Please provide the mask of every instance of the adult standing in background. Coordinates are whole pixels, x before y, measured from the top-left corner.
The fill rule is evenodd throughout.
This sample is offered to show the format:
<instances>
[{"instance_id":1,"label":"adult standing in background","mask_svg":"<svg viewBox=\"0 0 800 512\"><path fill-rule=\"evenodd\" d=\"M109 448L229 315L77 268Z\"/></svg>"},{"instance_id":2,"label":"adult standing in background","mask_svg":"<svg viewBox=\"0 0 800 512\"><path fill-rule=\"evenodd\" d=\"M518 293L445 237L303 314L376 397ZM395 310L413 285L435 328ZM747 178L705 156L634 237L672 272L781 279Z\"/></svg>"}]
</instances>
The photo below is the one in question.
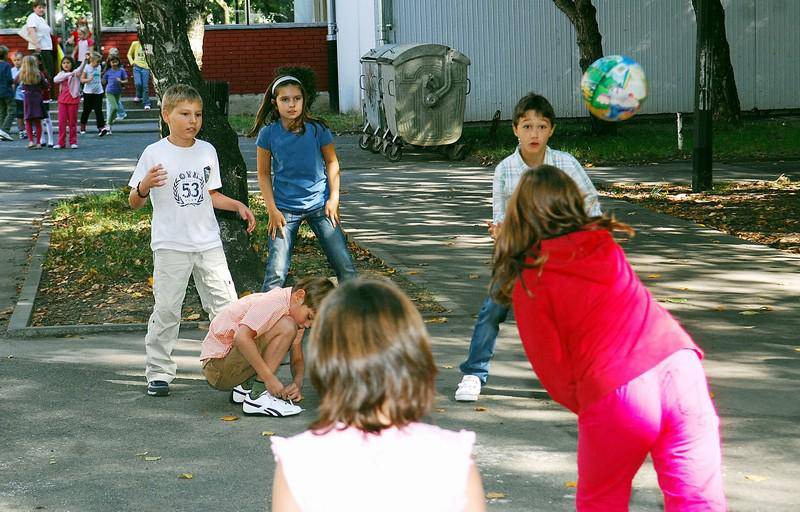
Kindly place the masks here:
<instances>
[{"instance_id":1,"label":"adult standing in background","mask_svg":"<svg viewBox=\"0 0 800 512\"><path fill-rule=\"evenodd\" d=\"M25 27L27 31L28 49L40 54L47 74L52 77L55 73L55 61L53 53L53 43L51 37L51 28L43 17L46 7L46 0L35 0L33 3L33 11L26 20Z\"/></svg>"},{"instance_id":2,"label":"adult standing in background","mask_svg":"<svg viewBox=\"0 0 800 512\"><path fill-rule=\"evenodd\" d=\"M132 64L135 87L135 96L134 101L141 101L145 110L150 110L151 104L148 92L150 76L150 70L145 57L144 49L139 41L135 40L131 44L127 53L127 60Z\"/></svg>"}]
</instances>

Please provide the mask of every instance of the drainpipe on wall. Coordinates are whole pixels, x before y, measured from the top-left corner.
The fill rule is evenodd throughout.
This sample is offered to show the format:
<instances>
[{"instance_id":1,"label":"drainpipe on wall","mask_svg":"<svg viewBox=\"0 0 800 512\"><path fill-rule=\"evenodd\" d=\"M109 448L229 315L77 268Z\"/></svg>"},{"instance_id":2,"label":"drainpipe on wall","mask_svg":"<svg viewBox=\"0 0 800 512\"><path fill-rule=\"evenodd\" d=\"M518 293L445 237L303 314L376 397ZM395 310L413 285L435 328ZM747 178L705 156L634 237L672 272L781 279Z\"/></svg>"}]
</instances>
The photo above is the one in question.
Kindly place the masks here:
<instances>
[{"instance_id":1,"label":"drainpipe on wall","mask_svg":"<svg viewBox=\"0 0 800 512\"><path fill-rule=\"evenodd\" d=\"M336 19L335 0L327 0L327 8L328 26L327 38L328 88L330 109L333 113L339 111L338 67L337 48L337 29Z\"/></svg>"},{"instance_id":2,"label":"drainpipe on wall","mask_svg":"<svg viewBox=\"0 0 800 512\"><path fill-rule=\"evenodd\" d=\"M382 46L391 42L389 32L393 29L392 18L392 5L391 0L376 0L376 8L378 21L377 32L378 37L377 46Z\"/></svg>"}]
</instances>

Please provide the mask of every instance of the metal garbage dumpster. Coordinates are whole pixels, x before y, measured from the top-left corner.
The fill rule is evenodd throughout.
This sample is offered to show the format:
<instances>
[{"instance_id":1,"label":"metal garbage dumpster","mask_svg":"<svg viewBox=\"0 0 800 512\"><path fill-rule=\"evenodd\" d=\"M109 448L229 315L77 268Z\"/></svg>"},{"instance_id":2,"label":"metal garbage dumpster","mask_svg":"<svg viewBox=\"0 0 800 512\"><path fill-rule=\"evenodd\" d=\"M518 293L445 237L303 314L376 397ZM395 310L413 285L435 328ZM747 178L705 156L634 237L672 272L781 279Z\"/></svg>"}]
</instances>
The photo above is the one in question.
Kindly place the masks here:
<instances>
[{"instance_id":1,"label":"metal garbage dumpster","mask_svg":"<svg viewBox=\"0 0 800 512\"><path fill-rule=\"evenodd\" d=\"M381 83L380 68L377 59L384 54L398 45L394 44L389 44L371 50L360 58L362 73L360 77L360 88L364 91L362 103L362 112L364 120L363 132L359 140L359 146L363 149L378 152L381 147L382 137L378 134L385 132L386 125L381 96Z\"/></svg>"},{"instance_id":2,"label":"metal garbage dumpster","mask_svg":"<svg viewBox=\"0 0 800 512\"><path fill-rule=\"evenodd\" d=\"M368 149L378 150L392 161L398 161L402 157L403 147L408 145L443 150L450 159L464 158L466 147L458 142L461 136L467 95L470 87L466 72L470 62L465 55L444 45L418 43L402 45L386 45L375 59L378 65L378 97L382 117L380 131L372 133L372 139L368 141Z\"/></svg>"}]
</instances>

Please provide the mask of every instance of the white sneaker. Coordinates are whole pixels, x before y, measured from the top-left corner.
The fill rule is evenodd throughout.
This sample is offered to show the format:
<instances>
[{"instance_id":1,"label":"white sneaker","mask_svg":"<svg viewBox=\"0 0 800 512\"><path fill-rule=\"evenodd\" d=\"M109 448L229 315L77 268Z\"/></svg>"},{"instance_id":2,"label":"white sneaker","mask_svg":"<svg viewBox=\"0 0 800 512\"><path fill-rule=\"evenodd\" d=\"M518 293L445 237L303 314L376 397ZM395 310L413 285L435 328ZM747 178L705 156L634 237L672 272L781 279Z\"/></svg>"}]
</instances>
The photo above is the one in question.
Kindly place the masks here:
<instances>
[{"instance_id":1,"label":"white sneaker","mask_svg":"<svg viewBox=\"0 0 800 512\"><path fill-rule=\"evenodd\" d=\"M243 388L241 385L237 385L232 389L230 398L230 402L236 404L242 404L249 395L252 390Z\"/></svg>"},{"instance_id":2,"label":"white sneaker","mask_svg":"<svg viewBox=\"0 0 800 512\"><path fill-rule=\"evenodd\" d=\"M15 139L5 131L1 129L0 130L0 139L6 141L12 141Z\"/></svg>"},{"instance_id":3,"label":"white sneaker","mask_svg":"<svg viewBox=\"0 0 800 512\"><path fill-rule=\"evenodd\" d=\"M481 381L477 376L471 375L464 375L455 393L455 400L462 402L476 402L479 396L481 389Z\"/></svg>"},{"instance_id":4,"label":"white sneaker","mask_svg":"<svg viewBox=\"0 0 800 512\"><path fill-rule=\"evenodd\" d=\"M71 147L71 149L78 149L79 146L77 144L73 144L69 147Z\"/></svg>"},{"instance_id":5,"label":"white sneaker","mask_svg":"<svg viewBox=\"0 0 800 512\"><path fill-rule=\"evenodd\" d=\"M272 396L268 391L264 391L260 396L254 399L248 395L243 402L243 413L247 415L260 415L278 417L290 416L298 414L304 410L300 407L295 405L290 401L286 401Z\"/></svg>"},{"instance_id":6,"label":"white sneaker","mask_svg":"<svg viewBox=\"0 0 800 512\"><path fill-rule=\"evenodd\" d=\"M52 146L53 149L59 149L63 148L61 146L57 144L57 145Z\"/></svg>"}]
</instances>

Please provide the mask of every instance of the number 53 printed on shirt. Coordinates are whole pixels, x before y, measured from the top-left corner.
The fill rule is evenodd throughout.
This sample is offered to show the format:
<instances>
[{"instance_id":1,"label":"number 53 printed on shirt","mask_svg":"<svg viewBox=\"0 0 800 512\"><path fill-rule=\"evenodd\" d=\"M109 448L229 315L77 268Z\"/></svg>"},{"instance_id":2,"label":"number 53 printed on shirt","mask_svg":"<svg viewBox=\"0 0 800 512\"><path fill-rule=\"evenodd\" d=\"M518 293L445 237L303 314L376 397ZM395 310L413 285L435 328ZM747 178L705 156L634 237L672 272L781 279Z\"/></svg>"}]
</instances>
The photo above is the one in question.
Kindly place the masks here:
<instances>
[{"instance_id":1,"label":"number 53 printed on shirt","mask_svg":"<svg viewBox=\"0 0 800 512\"><path fill-rule=\"evenodd\" d=\"M172 194L179 206L197 206L202 203L205 198L205 183L208 179L208 175L211 171L211 167L206 167L202 173L195 171L186 171L179 174L172 186Z\"/></svg>"},{"instance_id":2,"label":"number 53 printed on shirt","mask_svg":"<svg viewBox=\"0 0 800 512\"><path fill-rule=\"evenodd\" d=\"M200 205L204 199L205 178L204 174L196 171L186 171L179 174L174 183L173 188L173 195L177 204L182 207Z\"/></svg>"}]
</instances>

